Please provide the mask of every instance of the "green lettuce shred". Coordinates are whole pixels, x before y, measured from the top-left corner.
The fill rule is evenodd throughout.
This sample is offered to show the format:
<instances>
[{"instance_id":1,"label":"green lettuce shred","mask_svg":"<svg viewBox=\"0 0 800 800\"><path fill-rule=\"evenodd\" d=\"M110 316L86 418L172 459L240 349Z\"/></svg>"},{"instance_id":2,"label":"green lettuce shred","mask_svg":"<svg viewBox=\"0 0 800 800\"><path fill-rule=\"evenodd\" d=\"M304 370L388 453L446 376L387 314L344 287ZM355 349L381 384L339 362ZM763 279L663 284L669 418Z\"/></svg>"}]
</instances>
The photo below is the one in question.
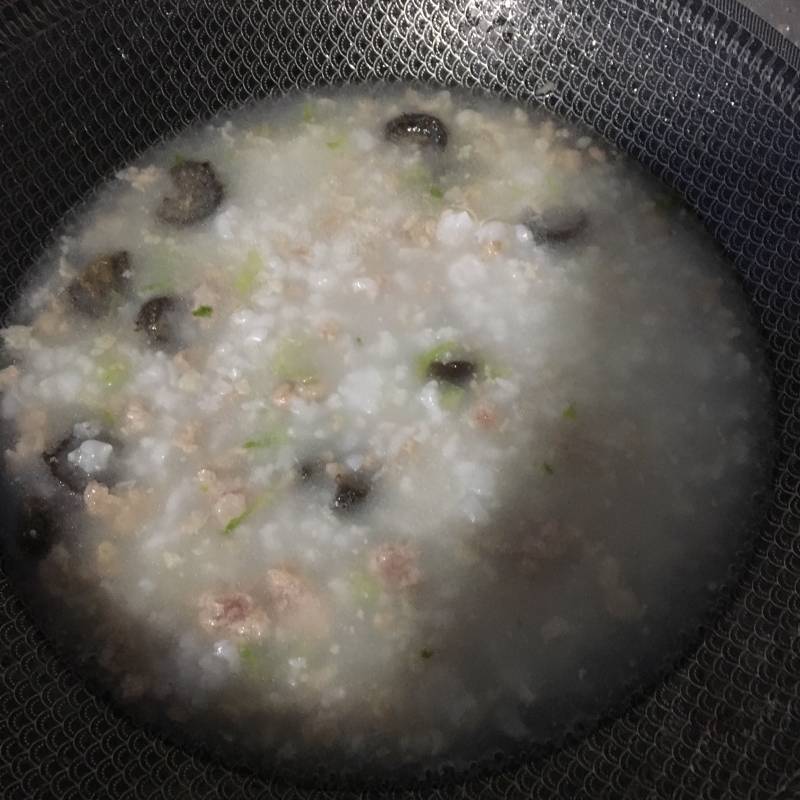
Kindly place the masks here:
<instances>
[{"instance_id":1,"label":"green lettuce shred","mask_svg":"<svg viewBox=\"0 0 800 800\"><path fill-rule=\"evenodd\" d=\"M317 365L313 356L311 344L307 339L289 338L284 339L279 342L273 362L273 370L277 377L284 381L290 381L298 383L306 383L316 379L318 372Z\"/></svg>"},{"instance_id":2,"label":"green lettuce shred","mask_svg":"<svg viewBox=\"0 0 800 800\"><path fill-rule=\"evenodd\" d=\"M462 387L444 384L439 386L439 401L442 408L448 411L455 411L460 408L466 395L466 390Z\"/></svg>"},{"instance_id":3,"label":"green lettuce shred","mask_svg":"<svg viewBox=\"0 0 800 800\"><path fill-rule=\"evenodd\" d=\"M238 527L254 514L266 507L275 500L275 494L273 490L268 490L258 496L250 507L246 508L244 512L238 516L228 521L222 532L226 535L233 533Z\"/></svg>"},{"instance_id":4,"label":"green lettuce shred","mask_svg":"<svg viewBox=\"0 0 800 800\"><path fill-rule=\"evenodd\" d=\"M283 430L273 430L265 433L258 437L248 440L243 444L244 448L249 450L264 449L280 446L288 441L288 434Z\"/></svg>"},{"instance_id":5,"label":"green lettuce shred","mask_svg":"<svg viewBox=\"0 0 800 800\"><path fill-rule=\"evenodd\" d=\"M354 600L358 603L365 603L372 606L378 599L381 593L381 587L378 581L371 575L364 571L351 573L349 584Z\"/></svg>"},{"instance_id":6,"label":"green lettuce shred","mask_svg":"<svg viewBox=\"0 0 800 800\"><path fill-rule=\"evenodd\" d=\"M271 678L274 671L273 659L273 655L266 646L250 643L245 643L240 646L239 651L239 658L243 671L248 678L258 680L267 680Z\"/></svg>"},{"instance_id":7,"label":"green lettuce shred","mask_svg":"<svg viewBox=\"0 0 800 800\"><path fill-rule=\"evenodd\" d=\"M104 386L112 391L120 388L126 384L130 376L130 368L128 363L123 360L112 360L100 365L100 379Z\"/></svg>"},{"instance_id":8,"label":"green lettuce shred","mask_svg":"<svg viewBox=\"0 0 800 800\"><path fill-rule=\"evenodd\" d=\"M252 249L248 252L244 261L237 271L234 278L233 283L235 290L242 296L247 297L252 293L257 284L257 278L264 268L264 264L263 259L257 250Z\"/></svg>"},{"instance_id":9,"label":"green lettuce shred","mask_svg":"<svg viewBox=\"0 0 800 800\"><path fill-rule=\"evenodd\" d=\"M577 419L577 410L574 403L570 403L564 410L562 413L562 418L566 420L573 421Z\"/></svg>"},{"instance_id":10,"label":"green lettuce shred","mask_svg":"<svg viewBox=\"0 0 800 800\"><path fill-rule=\"evenodd\" d=\"M419 163L402 170L399 177L400 187L406 191L416 194L426 194L437 200L442 200L446 191L435 182L433 174L430 168L424 164Z\"/></svg>"}]
</instances>

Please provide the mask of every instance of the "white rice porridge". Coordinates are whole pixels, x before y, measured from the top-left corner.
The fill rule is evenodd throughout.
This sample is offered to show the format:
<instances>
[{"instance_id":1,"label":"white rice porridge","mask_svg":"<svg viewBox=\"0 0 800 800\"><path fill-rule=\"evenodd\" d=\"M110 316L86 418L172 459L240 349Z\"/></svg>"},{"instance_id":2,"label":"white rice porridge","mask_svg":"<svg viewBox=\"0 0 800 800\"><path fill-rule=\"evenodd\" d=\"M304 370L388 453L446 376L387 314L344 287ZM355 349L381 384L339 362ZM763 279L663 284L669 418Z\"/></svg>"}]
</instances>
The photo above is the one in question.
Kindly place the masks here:
<instances>
[{"instance_id":1,"label":"white rice porridge","mask_svg":"<svg viewBox=\"0 0 800 800\"><path fill-rule=\"evenodd\" d=\"M767 475L771 416L768 373L743 295L708 234L666 190L601 141L542 112L457 93L386 87L290 97L220 117L146 153L102 188L50 248L3 338L10 364L0 373L2 413L10 432L5 468L25 498L25 524L5 548L32 578L39 605L58 621L85 668L99 674L121 701L178 725L190 738L275 758L380 768L468 762L517 743L551 741L651 680L707 611L746 541L754 500Z\"/></svg>"}]
</instances>

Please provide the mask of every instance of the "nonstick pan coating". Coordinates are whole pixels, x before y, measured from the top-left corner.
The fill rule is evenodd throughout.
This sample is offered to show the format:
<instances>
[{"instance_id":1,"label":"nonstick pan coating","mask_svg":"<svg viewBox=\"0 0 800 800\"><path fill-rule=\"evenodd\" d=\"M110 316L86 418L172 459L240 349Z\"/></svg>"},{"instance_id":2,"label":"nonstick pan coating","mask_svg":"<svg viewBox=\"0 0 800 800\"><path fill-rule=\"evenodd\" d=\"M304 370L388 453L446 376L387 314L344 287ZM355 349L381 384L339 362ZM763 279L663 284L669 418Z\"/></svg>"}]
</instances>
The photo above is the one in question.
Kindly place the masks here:
<instances>
[{"instance_id":1,"label":"nonstick pan coating","mask_svg":"<svg viewBox=\"0 0 800 800\"><path fill-rule=\"evenodd\" d=\"M10 1L0 11L0 309L6 310L20 290L21 280L61 218L101 181L147 146L220 109L239 106L254 98L318 84L405 80L480 88L546 107L591 126L680 191L730 254L757 312L774 368L779 452L772 498L731 601L668 677L609 720L552 753L533 753L523 763L405 792L404 797L661 798L764 798L800 796L800 135L798 52L732 0L327 0L317 2L241 0L133 0L125 2ZM238 770L179 747L122 717L66 667L36 628L4 576L0 575L0 794L8 800L87 798L325 798L356 796L349 788L309 792L308 781L271 778L268 765L258 773Z\"/></svg>"}]
</instances>

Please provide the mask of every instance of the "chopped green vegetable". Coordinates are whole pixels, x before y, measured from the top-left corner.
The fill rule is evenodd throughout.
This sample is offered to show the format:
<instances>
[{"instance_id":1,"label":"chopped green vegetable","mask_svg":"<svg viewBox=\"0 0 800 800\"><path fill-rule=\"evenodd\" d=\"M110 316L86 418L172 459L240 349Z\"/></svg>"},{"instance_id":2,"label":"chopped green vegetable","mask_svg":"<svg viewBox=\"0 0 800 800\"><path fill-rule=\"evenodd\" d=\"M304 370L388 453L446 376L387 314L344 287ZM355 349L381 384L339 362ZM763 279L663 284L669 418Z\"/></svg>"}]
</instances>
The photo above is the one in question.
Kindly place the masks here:
<instances>
[{"instance_id":1,"label":"chopped green vegetable","mask_svg":"<svg viewBox=\"0 0 800 800\"><path fill-rule=\"evenodd\" d=\"M303 105L302 112L302 118L305 123L309 123L313 122L315 117L313 108L312 103L308 102Z\"/></svg>"},{"instance_id":2,"label":"chopped green vegetable","mask_svg":"<svg viewBox=\"0 0 800 800\"><path fill-rule=\"evenodd\" d=\"M434 346L427 351L418 356L416 363L416 369L419 379L424 381L427 377L429 369L432 363L436 361L440 361L455 357L460 351L459 345L453 341L445 341Z\"/></svg>"},{"instance_id":3,"label":"chopped green vegetable","mask_svg":"<svg viewBox=\"0 0 800 800\"><path fill-rule=\"evenodd\" d=\"M173 159L173 166L177 167L185 163L187 159L183 154L177 153Z\"/></svg>"},{"instance_id":4,"label":"chopped green vegetable","mask_svg":"<svg viewBox=\"0 0 800 800\"><path fill-rule=\"evenodd\" d=\"M208 305L202 305L192 311L193 317L206 318L213 316L213 307Z\"/></svg>"},{"instance_id":5,"label":"chopped green vegetable","mask_svg":"<svg viewBox=\"0 0 800 800\"><path fill-rule=\"evenodd\" d=\"M416 164L403 170L400 174L400 183L403 188L417 192L429 189L432 184L432 174L429 168L422 164Z\"/></svg>"},{"instance_id":6,"label":"chopped green vegetable","mask_svg":"<svg viewBox=\"0 0 800 800\"><path fill-rule=\"evenodd\" d=\"M249 517L252 512L250 509L246 509L242 514L229 520L225 527L223 532L226 534L232 533L234 531Z\"/></svg>"},{"instance_id":7,"label":"chopped green vegetable","mask_svg":"<svg viewBox=\"0 0 800 800\"><path fill-rule=\"evenodd\" d=\"M251 294L256 286L258 276L264 268L264 263L260 254L257 250L253 249L248 252L243 263L236 272L233 283L236 290L241 296L247 296Z\"/></svg>"},{"instance_id":8,"label":"chopped green vegetable","mask_svg":"<svg viewBox=\"0 0 800 800\"><path fill-rule=\"evenodd\" d=\"M326 142L327 147L332 150L340 149L344 145L346 140L344 136L339 136L335 138Z\"/></svg>"},{"instance_id":9,"label":"chopped green vegetable","mask_svg":"<svg viewBox=\"0 0 800 800\"><path fill-rule=\"evenodd\" d=\"M310 342L305 339L285 338L278 345L273 364L273 369L275 373L281 380L299 383L306 383L316 379L318 372L317 366L312 354Z\"/></svg>"},{"instance_id":10,"label":"chopped green vegetable","mask_svg":"<svg viewBox=\"0 0 800 800\"><path fill-rule=\"evenodd\" d=\"M239 652L239 656L243 666L250 667L256 663L258 656L257 650L251 645L245 644L240 647Z\"/></svg>"},{"instance_id":11,"label":"chopped green vegetable","mask_svg":"<svg viewBox=\"0 0 800 800\"><path fill-rule=\"evenodd\" d=\"M567 420L573 421L577 419L577 410L574 404L570 403L564 410L562 413L562 417Z\"/></svg>"},{"instance_id":12,"label":"chopped green vegetable","mask_svg":"<svg viewBox=\"0 0 800 800\"><path fill-rule=\"evenodd\" d=\"M433 198L439 200L443 198L445 192L443 188L435 183L433 174L430 168L424 164L416 164L400 172L400 187L408 191L417 194L427 194Z\"/></svg>"},{"instance_id":13,"label":"chopped green vegetable","mask_svg":"<svg viewBox=\"0 0 800 800\"><path fill-rule=\"evenodd\" d=\"M499 378L508 378L511 374L511 370L504 366L495 363L485 362L482 365L482 376L484 380L493 380Z\"/></svg>"},{"instance_id":14,"label":"chopped green vegetable","mask_svg":"<svg viewBox=\"0 0 800 800\"><path fill-rule=\"evenodd\" d=\"M100 378L104 386L112 390L118 389L126 383L129 377L130 371L128 363L121 360L115 360L100 365Z\"/></svg>"},{"instance_id":15,"label":"chopped green vegetable","mask_svg":"<svg viewBox=\"0 0 800 800\"><path fill-rule=\"evenodd\" d=\"M377 580L372 576L365 572L356 572L350 575L350 587L355 601L359 603L365 603L372 606L378 599L381 593L381 587Z\"/></svg>"},{"instance_id":16,"label":"chopped green vegetable","mask_svg":"<svg viewBox=\"0 0 800 800\"><path fill-rule=\"evenodd\" d=\"M270 678L273 671L272 654L264 645L244 644L239 647L239 657L243 670L248 677L263 680Z\"/></svg>"},{"instance_id":17,"label":"chopped green vegetable","mask_svg":"<svg viewBox=\"0 0 800 800\"><path fill-rule=\"evenodd\" d=\"M441 407L449 411L455 411L460 407L464 399L466 392L463 387L446 384L441 384L439 388L439 398Z\"/></svg>"},{"instance_id":18,"label":"chopped green vegetable","mask_svg":"<svg viewBox=\"0 0 800 800\"><path fill-rule=\"evenodd\" d=\"M547 475L551 476L554 474L555 470L553 466L547 462L543 462L542 467L543 472Z\"/></svg>"},{"instance_id":19,"label":"chopped green vegetable","mask_svg":"<svg viewBox=\"0 0 800 800\"><path fill-rule=\"evenodd\" d=\"M267 490L257 497L253 504L241 514L228 521L222 532L227 535L233 532L252 515L267 506L274 500L275 494L273 490Z\"/></svg>"},{"instance_id":20,"label":"chopped green vegetable","mask_svg":"<svg viewBox=\"0 0 800 800\"><path fill-rule=\"evenodd\" d=\"M362 347L364 343L364 339L360 336L356 336L355 339L356 344Z\"/></svg>"},{"instance_id":21,"label":"chopped green vegetable","mask_svg":"<svg viewBox=\"0 0 800 800\"><path fill-rule=\"evenodd\" d=\"M422 648L420 651L420 657L425 660L430 659L434 655L434 651L429 648Z\"/></svg>"},{"instance_id":22,"label":"chopped green vegetable","mask_svg":"<svg viewBox=\"0 0 800 800\"><path fill-rule=\"evenodd\" d=\"M288 442L288 436L286 432L281 430L276 430L268 432L257 438L251 439L245 442L243 446L247 449L264 449L279 446Z\"/></svg>"}]
</instances>

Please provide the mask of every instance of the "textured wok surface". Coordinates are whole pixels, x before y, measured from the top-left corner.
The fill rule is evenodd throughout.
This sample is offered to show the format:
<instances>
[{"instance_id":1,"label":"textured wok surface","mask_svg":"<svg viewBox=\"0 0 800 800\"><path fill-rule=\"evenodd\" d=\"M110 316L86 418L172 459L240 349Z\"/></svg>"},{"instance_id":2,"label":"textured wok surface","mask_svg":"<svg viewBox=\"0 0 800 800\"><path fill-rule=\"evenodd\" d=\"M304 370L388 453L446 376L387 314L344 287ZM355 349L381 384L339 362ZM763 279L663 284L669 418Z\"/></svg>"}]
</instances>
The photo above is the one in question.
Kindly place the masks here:
<instances>
[{"instance_id":1,"label":"textured wok surface","mask_svg":"<svg viewBox=\"0 0 800 800\"><path fill-rule=\"evenodd\" d=\"M800 792L800 208L800 123L796 51L734 2L694 0L518 0L268 2L212 0L113 3L49 1L8 3L0 12L0 306L5 309L19 290L21 277L60 218L104 177L151 143L214 111L260 96L319 83L407 79L480 87L528 100L550 82L556 89L542 99L549 108L592 125L685 194L733 257L757 309L775 367L780 449L775 495L734 602L689 657L660 685L586 738L520 767L437 789L437 796L568 798L749 798L798 796ZM241 798L307 796L287 782L234 771L195 754L188 754L121 718L62 665L28 619L4 577L0 576L0 785L4 798ZM405 796L430 796L433 791L420 788Z\"/></svg>"},{"instance_id":2,"label":"textured wok surface","mask_svg":"<svg viewBox=\"0 0 800 800\"><path fill-rule=\"evenodd\" d=\"M745 5L760 16L767 20L796 45L800 44L800 6L793 0L742 0Z\"/></svg>"}]
</instances>

